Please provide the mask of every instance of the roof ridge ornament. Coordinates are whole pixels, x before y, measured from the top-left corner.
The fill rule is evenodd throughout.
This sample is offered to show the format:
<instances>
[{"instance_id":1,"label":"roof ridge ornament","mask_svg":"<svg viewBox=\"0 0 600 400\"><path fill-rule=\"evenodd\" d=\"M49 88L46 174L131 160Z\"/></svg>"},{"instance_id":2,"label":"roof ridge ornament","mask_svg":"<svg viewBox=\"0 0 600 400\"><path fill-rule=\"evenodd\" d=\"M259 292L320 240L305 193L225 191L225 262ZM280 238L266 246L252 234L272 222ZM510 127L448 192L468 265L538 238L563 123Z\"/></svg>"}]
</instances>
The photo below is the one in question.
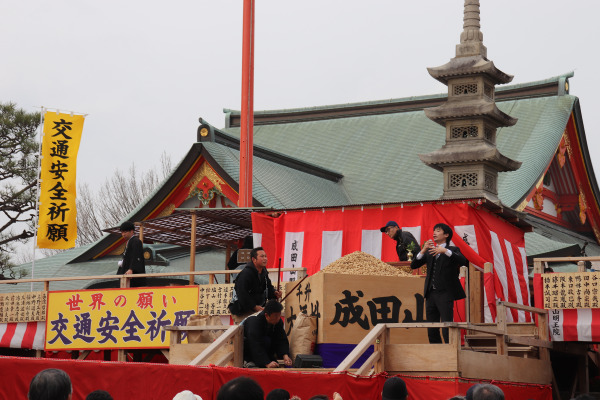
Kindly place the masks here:
<instances>
[{"instance_id":1,"label":"roof ridge ornament","mask_svg":"<svg viewBox=\"0 0 600 400\"><path fill-rule=\"evenodd\" d=\"M480 4L479 0L465 0L464 6L463 27L463 31L460 36L460 43L456 47L456 57L460 57L475 56L479 55L487 59L487 49L483 44L483 34L480 29Z\"/></svg>"}]
</instances>

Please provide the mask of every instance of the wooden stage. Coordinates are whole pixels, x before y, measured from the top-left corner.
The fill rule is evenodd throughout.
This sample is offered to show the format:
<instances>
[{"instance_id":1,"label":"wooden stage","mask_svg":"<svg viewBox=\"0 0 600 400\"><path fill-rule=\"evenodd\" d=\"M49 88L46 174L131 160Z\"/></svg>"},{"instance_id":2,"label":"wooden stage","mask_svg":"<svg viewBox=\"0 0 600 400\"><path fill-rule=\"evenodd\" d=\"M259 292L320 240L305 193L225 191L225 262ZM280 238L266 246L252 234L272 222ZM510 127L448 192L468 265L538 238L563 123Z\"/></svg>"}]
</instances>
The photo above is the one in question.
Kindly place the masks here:
<instances>
[{"instance_id":1,"label":"wooden stage","mask_svg":"<svg viewBox=\"0 0 600 400\"><path fill-rule=\"evenodd\" d=\"M552 369L548 352L552 345L548 338L546 310L504 302L497 302L498 324L448 323L401 323L376 325L333 372L349 371L361 376L382 373L422 376L456 377L471 379L485 379L548 385L552 383ZM170 363L175 364L227 366L241 367L243 360L243 326L196 326L192 327L168 327L171 332ZM407 343L392 343L392 331L399 329L424 329L433 327L449 328L449 344ZM181 344L181 333L186 331L215 330L225 330L218 339L211 343ZM539 319L539 327L533 323L505 323L506 307L514 308L544 316ZM358 369L350 369L372 344L375 351ZM331 372L327 370L311 369L311 372Z\"/></svg>"}]
</instances>

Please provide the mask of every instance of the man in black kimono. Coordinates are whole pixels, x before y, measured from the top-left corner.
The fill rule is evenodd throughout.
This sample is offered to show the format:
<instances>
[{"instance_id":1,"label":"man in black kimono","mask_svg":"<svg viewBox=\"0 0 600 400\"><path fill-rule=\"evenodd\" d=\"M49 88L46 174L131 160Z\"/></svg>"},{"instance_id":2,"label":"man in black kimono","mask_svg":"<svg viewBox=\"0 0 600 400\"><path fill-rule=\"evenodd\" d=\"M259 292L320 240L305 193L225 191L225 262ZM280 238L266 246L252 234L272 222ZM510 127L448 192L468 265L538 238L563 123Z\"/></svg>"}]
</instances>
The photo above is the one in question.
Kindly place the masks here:
<instances>
[{"instance_id":1,"label":"man in black kimono","mask_svg":"<svg viewBox=\"0 0 600 400\"><path fill-rule=\"evenodd\" d=\"M246 366L264 368L279 368L278 359L283 359L285 366L292 366L292 361L289 355L289 344L281 318L282 306L277 300L269 300L262 311L257 315L248 317L243 323L244 329L244 360Z\"/></svg>"},{"instance_id":2,"label":"man in black kimono","mask_svg":"<svg viewBox=\"0 0 600 400\"><path fill-rule=\"evenodd\" d=\"M140 239L135 234L135 227L133 223L129 221L125 221L120 227L122 237L127 241L122 261L119 262L119 267L117 274L123 274L127 275L136 274L145 274L145 263L143 253L143 245ZM135 287L146 286L145 278L130 279L130 287Z\"/></svg>"}]
</instances>

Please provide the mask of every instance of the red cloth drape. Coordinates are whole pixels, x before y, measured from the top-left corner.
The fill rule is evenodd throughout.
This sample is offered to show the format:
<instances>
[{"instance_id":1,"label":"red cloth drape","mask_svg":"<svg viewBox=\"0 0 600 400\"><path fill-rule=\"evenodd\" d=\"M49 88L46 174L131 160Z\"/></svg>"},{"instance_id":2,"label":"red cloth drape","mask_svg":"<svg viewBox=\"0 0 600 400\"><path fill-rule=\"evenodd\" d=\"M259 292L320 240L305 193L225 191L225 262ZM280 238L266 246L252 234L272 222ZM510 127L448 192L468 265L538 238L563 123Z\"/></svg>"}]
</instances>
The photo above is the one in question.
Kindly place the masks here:
<instances>
[{"instance_id":1,"label":"red cloth drape","mask_svg":"<svg viewBox=\"0 0 600 400\"><path fill-rule=\"evenodd\" d=\"M359 377L348 374L318 373L303 372L296 373L279 370L269 371L254 369L222 368L213 366L205 367L196 367L159 364L61 360L9 357L0 357L0 398L22 399L26 397L30 381L39 371L49 368L58 368L67 372L72 380L74 400L84 399L91 391L100 389L109 391L114 399L171 399L178 393L187 389L207 400L214 399L220 387L229 380L242 375L248 376L256 380L266 393L275 388L283 388L303 399L307 399L316 394L326 394L331 398L334 392L339 392L345 400L379 399L387 374L383 374L367 377ZM481 381L468 381L457 378L439 378L415 377L399 375L406 381L410 399L423 400L447 399L457 394L465 395L468 386ZM503 390L507 399L516 400L524 399L551 400L552 396L550 385L517 384L504 382L492 382Z\"/></svg>"}]
</instances>

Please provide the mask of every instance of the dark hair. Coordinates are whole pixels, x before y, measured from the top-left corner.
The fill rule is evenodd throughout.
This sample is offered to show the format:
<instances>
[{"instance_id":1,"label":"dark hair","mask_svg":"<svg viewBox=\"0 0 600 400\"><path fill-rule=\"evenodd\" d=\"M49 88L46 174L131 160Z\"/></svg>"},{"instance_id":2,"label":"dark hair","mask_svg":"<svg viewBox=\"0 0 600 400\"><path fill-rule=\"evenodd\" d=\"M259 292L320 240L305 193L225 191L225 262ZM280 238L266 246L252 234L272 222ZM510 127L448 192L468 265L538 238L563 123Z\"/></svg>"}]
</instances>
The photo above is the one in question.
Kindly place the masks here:
<instances>
[{"instance_id":1,"label":"dark hair","mask_svg":"<svg viewBox=\"0 0 600 400\"><path fill-rule=\"evenodd\" d=\"M474 391L482 384L475 384L471 386L470 386L467 391L466 394L466 400L473 400L473 395Z\"/></svg>"},{"instance_id":2,"label":"dark hair","mask_svg":"<svg viewBox=\"0 0 600 400\"><path fill-rule=\"evenodd\" d=\"M475 389L473 395L473 400L503 400L505 399L503 391L498 387L494 385L490 384L482 384Z\"/></svg>"},{"instance_id":3,"label":"dark hair","mask_svg":"<svg viewBox=\"0 0 600 400\"><path fill-rule=\"evenodd\" d=\"M242 249L252 249L253 247L253 236L251 235L247 235L243 240Z\"/></svg>"},{"instance_id":4,"label":"dark hair","mask_svg":"<svg viewBox=\"0 0 600 400\"><path fill-rule=\"evenodd\" d=\"M257 259L258 253L259 251L263 251L265 250L261 247L256 247L251 250L250 255L251 259Z\"/></svg>"},{"instance_id":5,"label":"dark hair","mask_svg":"<svg viewBox=\"0 0 600 400\"><path fill-rule=\"evenodd\" d=\"M315 395L310 398L309 400L329 400L328 396L323 394L318 394L320 395Z\"/></svg>"},{"instance_id":6,"label":"dark hair","mask_svg":"<svg viewBox=\"0 0 600 400\"><path fill-rule=\"evenodd\" d=\"M217 396L217 400L264 400L264 391L256 381L248 377L242 376L231 380L223 385L219 390Z\"/></svg>"},{"instance_id":7,"label":"dark hair","mask_svg":"<svg viewBox=\"0 0 600 400\"><path fill-rule=\"evenodd\" d=\"M287 390L279 388L276 388L269 392L266 397L265 400L290 400L290 394Z\"/></svg>"},{"instance_id":8,"label":"dark hair","mask_svg":"<svg viewBox=\"0 0 600 400\"><path fill-rule=\"evenodd\" d=\"M113 398L107 391L101 390L95 390L87 395L86 400L113 400Z\"/></svg>"},{"instance_id":9,"label":"dark hair","mask_svg":"<svg viewBox=\"0 0 600 400\"><path fill-rule=\"evenodd\" d=\"M119 230L122 232L135 230L135 226L133 222L129 221L124 221L120 226Z\"/></svg>"},{"instance_id":10,"label":"dark hair","mask_svg":"<svg viewBox=\"0 0 600 400\"><path fill-rule=\"evenodd\" d=\"M31 380L28 395L28 400L67 400L72 391L72 385L69 376L65 371L58 369L47 369L40 372Z\"/></svg>"},{"instance_id":11,"label":"dark hair","mask_svg":"<svg viewBox=\"0 0 600 400\"><path fill-rule=\"evenodd\" d=\"M272 299L266 302L264 309L264 313L268 315L275 313L282 312L283 308L282 304L278 301L274 299Z\"/></svg>"},{"instance_id":12,"label":"dark hair","mask_svg":"<svg viewBox=\"0 0 600 400\"><path fill-rule=\"evenodd\" d=\"M382 400L404 400L407 398L408 394L405 382L399 377L389 377L385 382L383 386L382 395Z\"/></svg>"},{"instance_id":13,"label":"dark hair","mask_svg":"<svg viewBox=\"0 0 600 400\"><path fill-rule=\"evenodd\" d=\"M438 228L442 229L445 234L448 234L448 236L446 240L446 244L449 245L451 240L453 236L453 232L451 228L447 225L443 223L439 223L435 225L433 229L434 230Z\"/></svg>"}]
</instances>

